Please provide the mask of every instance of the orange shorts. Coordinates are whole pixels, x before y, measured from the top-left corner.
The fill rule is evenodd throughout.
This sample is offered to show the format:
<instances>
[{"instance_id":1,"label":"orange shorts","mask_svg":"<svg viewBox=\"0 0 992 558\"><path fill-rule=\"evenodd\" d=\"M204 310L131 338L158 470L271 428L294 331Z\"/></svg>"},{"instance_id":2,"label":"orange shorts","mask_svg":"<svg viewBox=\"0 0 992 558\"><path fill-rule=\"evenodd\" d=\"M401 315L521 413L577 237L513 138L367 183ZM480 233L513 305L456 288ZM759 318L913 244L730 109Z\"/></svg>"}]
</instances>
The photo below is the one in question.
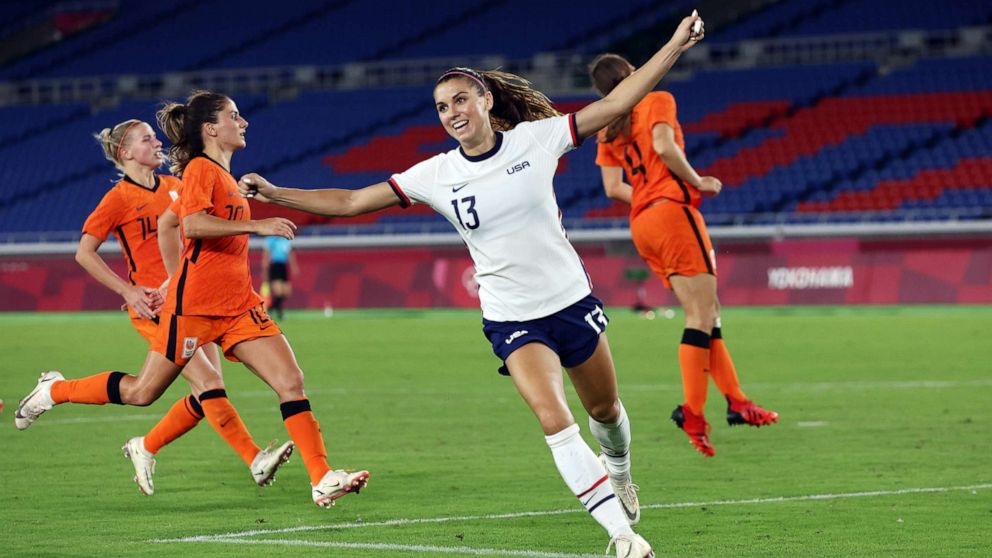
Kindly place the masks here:
<instances>
[{"instance_id":1,"label":"orange shorts","mask_svg":"<svg viewBox=\"0 0 992 558\"><path fill-rule=\"evenodd\" d=\"M150 344L154 343L157 333L159 321L146 319L139 317L129 308L128 311L132 325L137 332Z\"/></svg>"},{"instance_id":2,"label":"orange shorts","mask_svg":"<svg viewBox=\"0 0 992 558\"><path fill-rule=\"evenodd\" d=\"M675 275L693 276L704 272L716 276L715 254L701 213L694 207L670 201L666 201L646 208L631 221L631 232L633 241L639 253L652 270L662 281L666 288L672 289L668 276Z\"/></svg>"},{"instance_id":3,"label":"orange shorts","mask_svg":"<svg viewBox=\"0 0 992 558\"><path fill-rule=\"evenodd\" d=\"M170 313L161 313L160 320L162 325L158 330L151 348L179 366L185 365L193 355L197 348L207 343L214 342L219 345L228 360L238 362L231 352L232 348L240 342L263 337L281 335L281 330L266 312L263 303L238 316L176 316Z\"/></svg>"}]
</instances>

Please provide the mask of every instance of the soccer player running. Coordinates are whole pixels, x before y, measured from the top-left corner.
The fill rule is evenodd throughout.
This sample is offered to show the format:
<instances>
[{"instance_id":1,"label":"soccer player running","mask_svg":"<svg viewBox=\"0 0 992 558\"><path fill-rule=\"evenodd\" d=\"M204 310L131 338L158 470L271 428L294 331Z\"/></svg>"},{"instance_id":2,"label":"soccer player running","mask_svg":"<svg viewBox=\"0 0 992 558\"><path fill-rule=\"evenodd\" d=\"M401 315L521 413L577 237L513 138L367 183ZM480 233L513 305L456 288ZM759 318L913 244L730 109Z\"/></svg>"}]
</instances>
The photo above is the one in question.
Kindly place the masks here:
<instances>
[{"instance_id":1,"label":"soccer player running","mask_svg":"<svg viewBox=\"0 0 992 558\"><path fill-rule=\"evenodd\" d=\"M121 180L109 190L85 222L75 259L91 276L125 300L134 329L150 343L154 342L162 302L161 287L168 276L159 248L158 219L179 196L180 180L172 176L155 174L165 160L161 143L150 124L132 118L96 134L105 156L122 174ZM134 480L143 494L153 495L154 456L163 447L195 427L204 416L200 400L207 406L219 409L218 414L237 416L237 412L226 397L217 397L224 389L216 346L210 342L195 352L182 374L190 384L193 394L177 401L157 425L144 436L129 439L122 449L135 468ZM279 467L289 459L293 449L292 441L275 448L259 449L240 421L235 421L225 438L248 465L254 479L261 487L271 484ZM123 252L128 272L126 280L113 271L98 253L98 249L111 232L116 236ZM171 261L178 261L178 235L162 246L177 254ZM101 402L106 394L99 392L80 396Z\"/></svg>"},{"instance_id":2,"label":"soccer player running","mask_svg":"<svg viewBox=\"0 0 992 558\"><path fill-rule=\"evenodd\" d=\"M554 461L565 482L599 524L607 530L618 556L654 556L651 546L630 528L639 518L636 488L630 477L630 426L618 393L614 366L604 331L608 322L599 300L593 296L587 274L563 230L551 183L561 156L629 110L654 87L682 53L703 37L691 29L698 16L685 18L669 42L609 96L569 115L559 115L546 97L521 78L503 72L453 68L438 78L433 94L441 125L459 144L459 148L430 158L383 182L357 190L304 190L277 188L255 173L244 176L238 185L243 193L261 200L327 216L355 216L396 205L427 204L451 222L466 243L475 264L485 333L520 393L541 424ZM601 462L582 439L564 395L562 367L566 368L589 418L590 429L604 451Z\"/></svg>"},{"instance_id":3,"label":"soccer player running","mask_svg":"<svg viewBox=\"0 0 992 558\"><path fill-rule=\"evenodd\" d=\"M169 103L158 112L159 124L172 143L170 151L174 172L182 175L183 183L178 208L185 240L181 263L170 283L160 316L161 323L142 369L136 376L113 371L77 380L64 380L56 371L43 374L36 388L21 401L14 418L19 428L25 428L56 404L71 402L103 404L108 402L144 406L156 401L205 343L216 342L230 360L242 362L278 394L284 423L310 475L312 500L321 507L331 507L338 498L365 487L369 476L368 471L349 472L329 468L321 432L304 391L303 374L285 337L267 314L259 296L252 288L248 262L248 233L293 238L296 225L282 217L252 221L247 201L238 195L237 184L229 171L233 153L246 147L245 134L248 125L232 99L214 92L196 91L183 103ZM245 431L239 417L201 397L204 415L227 439L234 428ZM227 398L222 390L216 390L217 398Z\"/></svg>"},{"instance_id":4,"label":"soccer player running","mask_svg":"<svg viewBox=\"0 0 992 558\"><path fill-rule=\"evenodd\" d=\"M723 185L716 177L700 177L686 159L682 130L677 120L675 99L669 92L657 91L651 93L600 131L596 163L600 166L605 190L609 197L631 205L630 226L634 243L639 253L666 287L673 290L685 313L685 327L678 353L686 403L677 406L671 416L699 452L712 457L715 451L709 439L710 426L703 414L706 398L709 374L728 401L727 420L730 425L747 424L758 427L778 422L778 414L755 405L742 391L733 362L722 338L714 251L702 216L698 209L702 196L716 196ZM590 66L590 74L597 91L607 99L636 69L625 59L615 54L605 54L596 58ZM629 183L623 182L625 172Z\"/></svg>"}]
</instances>

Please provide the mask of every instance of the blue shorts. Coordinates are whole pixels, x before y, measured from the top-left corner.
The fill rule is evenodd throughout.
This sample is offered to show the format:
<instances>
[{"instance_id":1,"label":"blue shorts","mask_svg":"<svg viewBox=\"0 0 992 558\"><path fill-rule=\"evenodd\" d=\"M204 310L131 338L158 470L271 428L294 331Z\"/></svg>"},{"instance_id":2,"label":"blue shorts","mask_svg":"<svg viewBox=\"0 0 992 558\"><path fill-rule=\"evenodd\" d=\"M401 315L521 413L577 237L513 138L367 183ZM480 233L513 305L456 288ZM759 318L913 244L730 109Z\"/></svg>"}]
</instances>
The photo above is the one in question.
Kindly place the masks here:
<instances>
[{"instance_id":1,"label":"blue shorts","mask_svg":"<svg viewBox=\"0 0 992 558\"><path fill-rule=\"evenodd\" d=\"M483 333L492 344L494 353L504 361L517 349L529 343L536 342L546 345L558 355L564 368L569 368L580 365L592 356L597 346L599 335L606 330L608 319L602 308L603 304L598 298L591 294L572 305L549 316L532 320L499 322L483 319ZM510 375L505 365L499 368L499 374Z\"/></svg>"}]
</instances>

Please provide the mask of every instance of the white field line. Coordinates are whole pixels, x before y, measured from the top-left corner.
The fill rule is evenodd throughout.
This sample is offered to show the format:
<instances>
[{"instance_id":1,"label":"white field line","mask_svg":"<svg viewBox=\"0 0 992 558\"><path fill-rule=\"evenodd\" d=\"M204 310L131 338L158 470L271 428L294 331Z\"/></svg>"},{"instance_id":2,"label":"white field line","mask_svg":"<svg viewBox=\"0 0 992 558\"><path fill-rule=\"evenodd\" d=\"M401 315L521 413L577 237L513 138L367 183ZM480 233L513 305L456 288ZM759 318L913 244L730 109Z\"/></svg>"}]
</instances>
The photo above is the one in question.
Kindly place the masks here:
<instances>
[{"instance_id":1,"label":"white field line","mask_svg":"<svg viewBox=\"0 0 992 558\"><path fill-rule=\"evenodd\" d=\"M225 538L223 539L209 539L202 542L234 544L290 546L363 550L379 550L403 552L421 552L433 555L444 554L452 554L482 556L507 556L529 558L602 558L603 554L578 554L538 551L461 547L454 547L423 545L409 545L382 543L356 543L325 541L311 541L287 539L259 539ZM167 541L151 541L155 542L169 542Z\"/></svg>"},{"instance_id":2,"label":"white field line","mask_svg":"<svg viewBox=\"0 0 992 558\"><path fill-rule=\"evenodd\" d=\"M535 511L500 514L423 518L403 518L372 522L356 522L262 530L253 530L211 535L202 535L164 539L152 539L147 542L166 543L224 542L228 540L242 540L246 537L301 532L368 528L420 524L431 524L468 521L481 521L498 520L580 513L586 512L578 506L576 508L542 511ZM641 509L666 509L726 505L747 505L805 501L816 501L889 496L983 490L992 489L992 483L965 486L914 488L891 490L775 497L734 500L724 500L666 503L642 505ZM521 556L573 556L571 555L535 554L521 554Z\"/></svg>"}]
</instances>

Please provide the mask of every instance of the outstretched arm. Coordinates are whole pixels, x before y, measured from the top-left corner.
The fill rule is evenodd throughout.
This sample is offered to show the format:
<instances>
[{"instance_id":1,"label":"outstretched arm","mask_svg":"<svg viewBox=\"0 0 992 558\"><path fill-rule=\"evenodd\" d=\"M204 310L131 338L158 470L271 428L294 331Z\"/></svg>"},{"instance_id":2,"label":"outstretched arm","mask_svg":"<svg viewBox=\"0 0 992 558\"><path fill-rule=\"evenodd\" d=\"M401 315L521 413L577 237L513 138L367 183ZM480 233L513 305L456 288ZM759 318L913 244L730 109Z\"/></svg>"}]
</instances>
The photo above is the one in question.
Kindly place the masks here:
<instances>
[{"instance_id":1,"label":"outstretched arm","mask_svg":"<svg viewBox=\"0 0 992 558\"><path fill-rule=\"evenodd\" d=\"M683 53L704 37L704 27L698 15L694 12L691 16L684 18L671 38L654 56L615 87L607 96L584 107L576 113L576 121L577 133L580 138L586 138L597 132L622 115L627 113L656 86ZM693 26L699 21L698 34Z\"/></svg>"},{"instance_id":2,"label":"outstretched arm","mask_svg":"<svg viewBox=\"0 0 992 558\"><path fill-rule=\"evenodd\" d=\"M302 190L274 186L262 176L253 173L243 176L239 182L239 190L242 195L261 201L280 205L320 215L350 217L372 212L396 205L401 201L388 183L382 182L358 190L332 189Z\"/></svg>"}]
</instances>

